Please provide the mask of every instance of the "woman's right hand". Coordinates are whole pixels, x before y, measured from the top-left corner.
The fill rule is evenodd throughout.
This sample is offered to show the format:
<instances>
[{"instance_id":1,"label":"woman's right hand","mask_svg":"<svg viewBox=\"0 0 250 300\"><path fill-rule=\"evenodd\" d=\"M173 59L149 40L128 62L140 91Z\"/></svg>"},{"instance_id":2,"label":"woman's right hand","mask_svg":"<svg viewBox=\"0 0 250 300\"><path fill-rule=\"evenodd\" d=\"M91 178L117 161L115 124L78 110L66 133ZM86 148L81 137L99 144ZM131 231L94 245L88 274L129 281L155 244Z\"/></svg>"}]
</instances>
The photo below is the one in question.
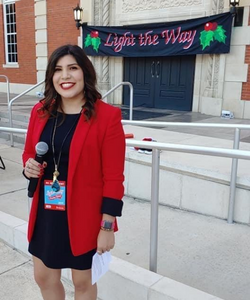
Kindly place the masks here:
<instances>
[{"instance_id":1,"label":"woman's right hand","mask_svg":"<svg viewBox=\"0 0 250 300\"><path fill-rule=\"evenodd\" d=\"M44 171L44 169L47 165L46 161L45 163L44 161L43 164L38 163L37 161L32 158L29 158L25 164L24 173L27 178L38 178L43 175Z\"/></svg>"}]
</instances>

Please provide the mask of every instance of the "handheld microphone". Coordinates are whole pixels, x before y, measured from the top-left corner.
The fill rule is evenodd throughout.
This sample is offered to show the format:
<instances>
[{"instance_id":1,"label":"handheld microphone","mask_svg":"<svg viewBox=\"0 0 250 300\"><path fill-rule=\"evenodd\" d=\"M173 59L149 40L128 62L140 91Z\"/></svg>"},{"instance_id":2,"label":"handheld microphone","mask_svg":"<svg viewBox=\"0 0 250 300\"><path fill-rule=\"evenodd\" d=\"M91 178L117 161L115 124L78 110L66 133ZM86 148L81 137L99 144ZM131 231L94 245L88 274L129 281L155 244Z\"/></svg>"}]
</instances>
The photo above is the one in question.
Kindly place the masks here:
<instances>
[{"instance_id":1,"label":"handheld microphone","mask_svg":"<svg viewBox=\"0 0 250 300\"><path fill-rule=\"evenodd\" d=\"M35 149L36 149L36 153L35 160L39 163L41 164L43 161L43 156L47 153L48 149L48 147L47 143L43 142L39 142L38 144L37 142ZM32 198L37 187L38 182L39 178L31 178L29 183L28 190L28 197Z\"/></svg>"}]
</instances>

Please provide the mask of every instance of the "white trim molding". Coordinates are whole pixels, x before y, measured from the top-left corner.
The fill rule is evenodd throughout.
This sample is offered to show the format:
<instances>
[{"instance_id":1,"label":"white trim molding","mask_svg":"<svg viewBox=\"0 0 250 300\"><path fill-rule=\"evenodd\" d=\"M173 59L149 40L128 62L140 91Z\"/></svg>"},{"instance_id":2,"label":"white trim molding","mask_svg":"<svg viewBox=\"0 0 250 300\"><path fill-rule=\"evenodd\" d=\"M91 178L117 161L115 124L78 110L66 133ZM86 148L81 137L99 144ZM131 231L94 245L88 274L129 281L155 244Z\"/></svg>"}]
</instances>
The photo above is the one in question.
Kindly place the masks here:
<instances>
[{"instance_id":1,"label":"white trim molding","mask_svg":"<svg viewBox=\"0 0 250 300\"><path fill-rule=\"evenodd\" d=\"M17 63L13 63L11 64L3 64L2 67L5 68L19 68L19 64Z\"/></svg>"},{"instance_id":2,"label":"white trim molding","mask_svg":"<svg viewBox=\"0 0 250 300\"><path fill-rule=\"evenodd\" d=\"M45 79L45 72L47 64L48 58L47 32L47 4L46 0L34 0L35 22L35 28L36 32L35 36L36 50L36 60L37 78L37 82L39 82Z\"/></svg>"},{"instance_id":3,"label":"white trim molding","mask_svg":"<svg viewBox=\"0 0 250 300\"><path fill-rule=\"evenodd\" d=\"M5 61L7 65L12 64L12 63L17 64L18 62L18 54L17 41L16 20L16 13L15 0L4 0L3 3L3 14L4 32L5 54Z\"/></svg>"}]
</instances>

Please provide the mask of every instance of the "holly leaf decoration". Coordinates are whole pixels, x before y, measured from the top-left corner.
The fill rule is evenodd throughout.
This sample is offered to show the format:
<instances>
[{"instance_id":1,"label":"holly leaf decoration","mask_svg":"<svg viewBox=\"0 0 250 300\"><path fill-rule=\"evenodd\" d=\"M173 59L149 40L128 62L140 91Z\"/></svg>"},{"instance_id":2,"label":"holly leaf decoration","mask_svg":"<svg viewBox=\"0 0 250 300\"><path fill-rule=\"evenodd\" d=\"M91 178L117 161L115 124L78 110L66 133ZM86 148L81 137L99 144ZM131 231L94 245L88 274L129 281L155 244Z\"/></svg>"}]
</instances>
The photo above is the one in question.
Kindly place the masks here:
<instances>
[{"instance_id":1,"label":"holly leaf decoration","mask_svg":"<svg viewBox=\"0 0 250 300\"><path fill-rule=\"evenodd\" d=\"M96 38L92 38L91 42L94 50L97 52L98 52L99 47L101 43L101 39L98 37L94 37Z\"/></svg>"},{"instance_id":2,"label":"holly leaf decoration","mask_svg":"<svg viewBox=\"0 0 250 300\"><path fill-rule=\"evenodd\" d=\"M98 36L92 37L91 34L88 34L85 39L84 46L85 48L91 46L92 46L95 51L98 52L99 47L101 43L101 39Z\"/></svg>"},{"instance_id":3,"label":"holly leaf decoration","mask_svg":"<svg viewBox=\"0 0 250 300\"><path fill-rule=\"evenodd\" d=\"M214 31L208 30L210 31L205 31L205 30L200 33L200 42L202 46L202 50L203 50L207 47L211 45L210 44L214 39Z\"/></svg>"},{"instance_id":4,"label":"holly leaf decoration","mask_svg":"<svg viewBox=\"0 0 250 300\"><path fill-rule=\"evenodd\" d=\"M220 25L221 26L218 26L216 30L214 32L214 39L218 41L219 42L223 42L224 44L227 36L225 34L226 30Z\"/></svg>"},{"instance_id":5,"label":"holly leaf decoration","mask_svg":"<svg viewBox=\"0 0 250 300\"><path fill-rule=\"evenodd\" d=\"M92 39L90 35L91 34L88 34L85 39L85 41L84 46L87 47L91 45L93 43L91 41Z\"/></svg>"}]
</instances>

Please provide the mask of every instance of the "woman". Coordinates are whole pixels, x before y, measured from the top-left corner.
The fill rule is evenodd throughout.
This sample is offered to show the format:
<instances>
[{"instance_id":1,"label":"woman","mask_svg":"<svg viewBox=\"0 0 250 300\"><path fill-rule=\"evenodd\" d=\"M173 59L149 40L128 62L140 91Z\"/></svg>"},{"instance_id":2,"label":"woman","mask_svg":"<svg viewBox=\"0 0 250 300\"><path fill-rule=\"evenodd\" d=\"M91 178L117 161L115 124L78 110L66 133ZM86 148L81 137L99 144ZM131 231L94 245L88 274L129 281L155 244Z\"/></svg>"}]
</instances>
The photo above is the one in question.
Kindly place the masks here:
<instances>
[{"instance_id":1,"label":"woman","mask_svg":"<svg viewBox=\"0 0 250 300\"><path fill-rule=\"evenodd\" d=\"M66 298L61 279L61 268L71 268L76 300L94 300L98 297L96 285L91 285L91 272L92 256L96 253L101 254L114 248L114 233L117 229L115 216L121 216L123 192L125 145L124 134L121 123L121 114L120 110L105 103L100 100L101 96L96 89L96 75L93 65L80 47L71 45L65 45L55 50L49 60L46 73L44 99L35 105L31 113L26 142L23 154L24 174L27 178L39 178L39 183L33 198L28 227L29 252L33 255L35 279L41 290L42 295L44 300L61 300ZM42 165L35 161L35 146L40 141L46 142L49 148Z\"/></svg>"}]
</instances>

